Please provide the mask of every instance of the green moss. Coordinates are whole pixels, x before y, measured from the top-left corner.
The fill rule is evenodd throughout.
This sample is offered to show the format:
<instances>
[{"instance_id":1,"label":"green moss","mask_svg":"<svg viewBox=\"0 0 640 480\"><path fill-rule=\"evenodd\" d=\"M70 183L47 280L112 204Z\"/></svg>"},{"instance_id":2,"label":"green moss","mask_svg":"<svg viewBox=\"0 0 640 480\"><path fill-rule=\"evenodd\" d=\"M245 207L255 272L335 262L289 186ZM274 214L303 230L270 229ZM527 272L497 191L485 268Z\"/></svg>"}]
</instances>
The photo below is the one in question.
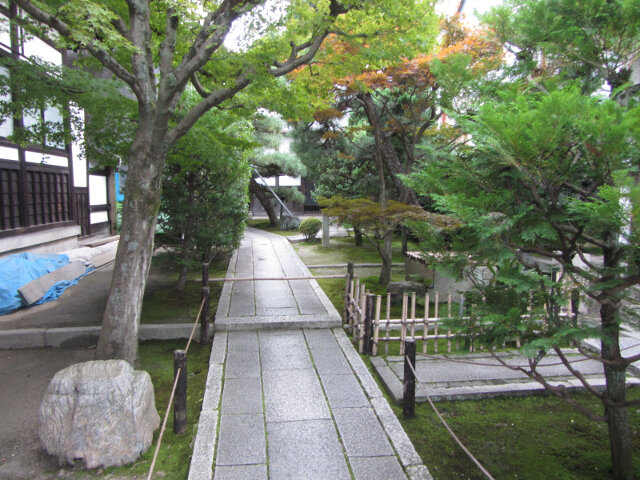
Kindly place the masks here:
<instances>
[{"instance_id":1,"label":"green moss","mask_svg":"<svg viewBox=\"0 0 640 480\"><path fill-rule=\"evenodd\" d=\"M175 289L178 279L178 270L169 267L167 263L160 262L152 267L144 297L141 318L141 324L156 324L189 323L193 322L199 310L202 299L201 286L201 269L195 269L189 272L184 290L180 292ZM225 256L214 261L210 266L209 274L210 278L223 278L226 274L229 258ZM218 302L223 286L223 282L210 282L210 311L211 317L215 314Z\"/></svg>"},{"instance_id":2,"label":"green moss","mask_svg":"<svg viewBox=\"0 0 640 480\"><path fill-rule=\"evenodd\" d=\"M439 402L437 406L455 433L496 479L512 479L537 480L543 478L581 480L599 480L610 476L610 465L607 426L603 423L597 423L587 419L564 401L552 396L543 395L514 398L473 401ZM401 406L392 407L436 480L457 478L480 479L484 478L477 468L456 445L428 405L420 403L416 410L416 419L406 420L402 418ZM636 409L630 409L634 449L640 447L640 415ZM599 413L602 409L600 402L587 393L575 393L572 397ZM636 477L640 474L640 460L636 458L634 464ZM632 389L629 397L640 398L640 391Z\"/></svg>"}]
</instances>

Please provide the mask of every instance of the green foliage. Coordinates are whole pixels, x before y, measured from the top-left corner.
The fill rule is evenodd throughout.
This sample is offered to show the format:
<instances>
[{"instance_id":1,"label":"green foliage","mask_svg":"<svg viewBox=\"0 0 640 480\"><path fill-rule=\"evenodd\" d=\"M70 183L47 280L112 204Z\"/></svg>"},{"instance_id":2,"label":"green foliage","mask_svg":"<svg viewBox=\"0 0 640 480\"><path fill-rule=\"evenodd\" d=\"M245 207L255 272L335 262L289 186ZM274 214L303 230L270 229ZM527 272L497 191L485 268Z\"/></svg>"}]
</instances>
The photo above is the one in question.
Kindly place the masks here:
<instances>
[{"instance_id":1,"label":"green foliage","mask_svg":"<svg viewBox=\"0 0 640 480\"><path fill-rule=\"evenodd\" d=\"M311 217L302 220L299 227L299 231L305 236L306 241L310 241L314 240L317 234L322 227L322 222L319 218Z\"/></svg>"},{"instance_id":2,"label":"green foliage","mask_svg":"<svg viewBox=\"0 0 640 480\"><path fill-rule=\"evenodd\" d=\"M252 145L250 138L250 126L241 118L209 111L176 145L170 154L164 176L161 212L158 223L164 233L158 239L158 243L179 249L180 254L175 259L188 267L205 261L221 252L230 250L238 246L243 233L247 214L249 166L245 158Z\"/></svg>"},{"instance_id":3,"label":"green foliage","mask_svg":"<svg viewBox=\"0 0 640 480\"><path fill-rule=\"evenodd\" d=\"M585 92L595 92L606 82L611 92L629 81L630 73L629 65L637 58L640 51L640 9L636 0L591 0L578 2L574 0L543 0L539 1L511 0L489 12L484 19L493 26L498 36L516 56L518 61L513 64L513 73L520 73L526 76L534 69L546 76L558 74L567 79L580 82Z\"/></svg>"},{"instance_id":4,"label":"green foliage","mask_svg":"<svg viewBox=\"0 0 640 480\"><path fill-rule=\"evenodd\" d=\"M126 160L135 126L135 102L123 94L123 83L116 80L100 79L83 70L56 65L34 59L29 62L6 57L0 60L0 65L10 70L10 75L0 75L0 91L5 97L0 103L0 118L7 119L19 114L35 120L15 129L9 140L24 146L31 145L60 146L73 140L80 145L84 156L102 165L116 166ZM52 108L56 108L60 116L59 121L46 121L41 121L42 112ZM74 126L71 130L64 127L67 122ZM85 122L85 118L90 118L91 122Z\"/></svg>"},{"instance_id":5,"label":"green foliage","mask_svg":"<svg viewBox=\"0 0 640 480\"><path fill-rule=\"evenodd\" d=\"M413 176L413 187L431 196L437 209L458 219L461 226L446 242L433 234L428 246L454 250L441 261L462 276L468 267L483 265L491 272L490 278L476 285L475 321L469 327L487 344L497 346L516 334L524 340L522 351L530 358L532 373L547 351L575 344L588 337L601 337L604 345L601 354L608 382L603 397L610 435L614 478L631 478L631 451L624 446L629 440L626 418L624 375L611 374L624 371L628 364L619 350L620 323L634 321L634 314L625 306L633 289L640 281L637 205L640 111L630 99L632 92L626 84L628 62L638 58L640 39L637 2L615 1L517 0L495 10L487 17L515 58L501 83L486 83L472 109L451 110L460 134L452 151L429 156ZM598 328L582 318L575 305L580 297L592 300L601 318ZM603 99L605 81L612 96Z\"/></svg>"}]
</instances>

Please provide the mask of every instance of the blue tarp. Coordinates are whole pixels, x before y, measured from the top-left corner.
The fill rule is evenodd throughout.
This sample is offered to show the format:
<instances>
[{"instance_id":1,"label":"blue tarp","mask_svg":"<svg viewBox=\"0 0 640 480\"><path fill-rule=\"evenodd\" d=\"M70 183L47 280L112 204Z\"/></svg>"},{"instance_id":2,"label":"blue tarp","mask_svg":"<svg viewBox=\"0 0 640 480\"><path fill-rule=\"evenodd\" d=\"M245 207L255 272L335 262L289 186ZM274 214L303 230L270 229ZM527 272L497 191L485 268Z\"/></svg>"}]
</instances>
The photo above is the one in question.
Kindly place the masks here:
<instances>
[{"instance_id":1,"label":"blue tarp","mask_svg":"<svg viewBox=\"0 0 640 480\"><path fill-rule=\"evenodd\" d=\"M23 306L22 299L18 292L19 288L37 278L54 271L68 264L69 260L68 256L60 254L42 255L27 253L19 253L0 259L0 314L5 314ZM55 299L70 285L77 283L77 279L70 282L60 282L56 284L37 302L38 304Z\"/></svg>"}]
</instances>

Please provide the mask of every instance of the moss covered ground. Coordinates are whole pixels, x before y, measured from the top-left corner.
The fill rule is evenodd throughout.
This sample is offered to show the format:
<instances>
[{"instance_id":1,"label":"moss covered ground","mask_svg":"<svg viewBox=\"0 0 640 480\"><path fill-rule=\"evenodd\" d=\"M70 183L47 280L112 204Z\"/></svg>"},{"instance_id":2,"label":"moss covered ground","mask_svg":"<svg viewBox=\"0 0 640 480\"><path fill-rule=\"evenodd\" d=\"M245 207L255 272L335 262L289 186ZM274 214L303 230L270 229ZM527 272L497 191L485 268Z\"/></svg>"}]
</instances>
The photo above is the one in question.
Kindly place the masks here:
<instances>
[{"instance_id":1,"label":"moss covered ground","mask_svg":"<svg viewBox=\"0 0 640 480\"><path fill-rule=\"evenodd\" d=\"M195 269L189 272L184 290L179 293L176 289L179 274L176 268L160 256L154 259L145 292L141 317L141 324L148 324L190 323L194 321L201 303L201 269ZM229 260L229 254L218 258L211 262L209 272L210 278L225 277ZM223 282L213 282L209 283L210 291L210 308L211 316L215 314L219 297L223 286Z\"/></svg>"}]
</instances>

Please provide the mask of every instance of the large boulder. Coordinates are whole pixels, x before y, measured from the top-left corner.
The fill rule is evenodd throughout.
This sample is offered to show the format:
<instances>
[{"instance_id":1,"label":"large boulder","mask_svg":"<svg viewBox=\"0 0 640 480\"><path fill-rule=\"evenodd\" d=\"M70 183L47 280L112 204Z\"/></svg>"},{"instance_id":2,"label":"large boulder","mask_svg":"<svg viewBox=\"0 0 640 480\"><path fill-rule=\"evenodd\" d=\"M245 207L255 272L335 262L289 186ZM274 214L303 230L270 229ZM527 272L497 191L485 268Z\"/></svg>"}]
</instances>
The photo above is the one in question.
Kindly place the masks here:
<instances>
[{"instance_id":1,"label":"large boulder","mask_svg":"<svg viewBox=\"0 0 640 480\"><path fill-rule=\"evenodd\" d=\"M135 371L125 360L107 360L103 361L92 361L73 365L58 372L51 381L41 404L39 434L42 445L47 452L56 457L61 465L82 462L86 468L117 466L133 462L151 445L153 433L159 426L160 418L155 407L154 391L149 374L143 371Z\"/></svg>"}]
</instances>

